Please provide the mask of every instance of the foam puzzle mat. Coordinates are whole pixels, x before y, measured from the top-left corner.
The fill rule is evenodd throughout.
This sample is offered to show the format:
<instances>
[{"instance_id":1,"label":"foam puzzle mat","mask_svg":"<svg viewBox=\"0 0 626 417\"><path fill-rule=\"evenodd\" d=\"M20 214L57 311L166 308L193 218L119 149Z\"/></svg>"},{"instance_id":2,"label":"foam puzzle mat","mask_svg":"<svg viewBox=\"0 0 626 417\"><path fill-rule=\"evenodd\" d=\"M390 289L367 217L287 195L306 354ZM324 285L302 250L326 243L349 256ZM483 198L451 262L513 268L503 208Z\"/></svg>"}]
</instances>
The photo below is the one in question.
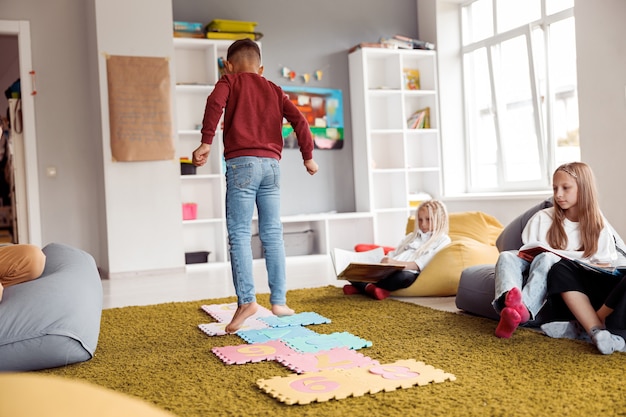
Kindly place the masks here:
<instances>
[{"instance_id":1,"label":"foam puzzle mat","mask_svg":"<svg viewBox=\"0 0 626 417\"><path fill-rule=\"evenodd\" d=\"M456 377L424 363L413 360L401 360L394 363L353 368L347 370L337 369L292 375L285 377L276 377L258 380L257 385L263 390L280 401L290 405L326 401L334 399L342 399L352 396L356 397L386 391L391 391L401 388L407 388L424 385L431 383L440 383L447 380L454 381Z\"/></svg>"},{"instance_id":2,"label":"foam puzzle mat","mask_svg":"<svg viewBox=\"0 0 626 417\"><path fill-rule=\"evenodd\" d=\"M337 332L329 334L320 334L304 326L331 323L329 319L312 312L299 313L292 316L277 317L269 310L260 306L256 314L248 318L235 334L248 343L234 346L213 347L212 352L227 365L240 365L274 360L296 373L287 377L277 376L256 381L260 389L285 404L292 405L342 399L436 383L457 380L454 375L413 359L400 360L389 364L383 364L356 351L374 345L370 342L348 332ZM201 309L215 319L218 323L207 323L198 325L201 331L210 336L226 335L224 328L231 320L237 307L236 303L224 304L202 305Z\"/></svg>"},{"instance_id":3,"label":"foam puzzle mat","mask_svg":"<svg viewBox=\"0 0 626 417\"><path fill-rule=\"evenodd\" d=\"M313 353L300 353L278 354L275 360L297 373L312 372L316 372L333 369L347 369L355 367L379 364L379 362L372 359L347 347L334 348L328 351L321 351Z\"/></svg>"}]
</instances>

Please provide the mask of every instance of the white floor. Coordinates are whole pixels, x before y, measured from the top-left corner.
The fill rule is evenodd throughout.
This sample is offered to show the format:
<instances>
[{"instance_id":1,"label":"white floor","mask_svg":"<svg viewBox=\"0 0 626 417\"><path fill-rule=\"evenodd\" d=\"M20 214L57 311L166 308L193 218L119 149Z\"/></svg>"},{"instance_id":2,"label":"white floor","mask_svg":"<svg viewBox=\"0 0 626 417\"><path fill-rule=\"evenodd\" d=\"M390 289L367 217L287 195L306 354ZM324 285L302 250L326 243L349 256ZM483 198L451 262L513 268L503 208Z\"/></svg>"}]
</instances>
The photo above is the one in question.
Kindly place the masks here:
<instances>
[{"instance_id":1,"label":"white floor","mask_svg":"<svg viewBox=\"0 0 626 417\"><path fill-rule=\"evenodd\" d=\"M207 270L176 273L145 275L102 280L104 296L103 301L103 308L110 308L141 305L148 305L172 302L193 301L234 296L233 284L229 279L217 278ZM402 301L411 302L437 309L454 312L458 311L454 302L454 297L402 297L397 299ZM294 278L288 278L288 289L312 288L330 285L341 287L348 282L336 280L321 280L309 277L303 274L298 276L297 282ZM269 291L265 282L256 282L257 293L268 293Z\"/></svg>"}]
</instances>

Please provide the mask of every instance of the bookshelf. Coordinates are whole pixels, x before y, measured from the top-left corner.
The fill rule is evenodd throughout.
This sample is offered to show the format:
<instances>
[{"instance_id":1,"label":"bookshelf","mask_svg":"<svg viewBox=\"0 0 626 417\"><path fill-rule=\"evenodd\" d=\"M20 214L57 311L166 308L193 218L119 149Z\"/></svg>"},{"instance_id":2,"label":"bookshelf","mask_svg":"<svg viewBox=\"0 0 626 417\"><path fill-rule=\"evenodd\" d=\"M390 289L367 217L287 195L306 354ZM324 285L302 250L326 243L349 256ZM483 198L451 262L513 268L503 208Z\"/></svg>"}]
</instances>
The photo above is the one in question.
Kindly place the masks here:
<instances>
[{"instance_id":1,"label":"bookshelf","mask_svg":"<svg viewBox=\"0 0 626 417\"><path fill-rule=\"evenodd\" d=\"M361 48L349 53L350 87L351 95L356 211L371 212L374 217L374 234L376 244L392 246L398 242L397 231L405 228L407 217L426 194L438 199L442 193L441 147L438 120L438 106L436 52L428 50ZM419 128L414 128L415 116L420 111L425 111ZM419 73L419 80L414 79Z\"/></svg>"},{"instance_id":2,"label":"bookshelf","mask_svg":"<svg viewBox=\"0 0 626 417\"><path fill-rule=\"evenodd\" d=\"M174 38L175 98L175 107L178 138L178 156L191 158L193 150L199 145L201 137L200 131L206 100L220 76L217 63L218 58L226 55L227 49L232 41L219 40L209 41L204 39L184 38ZM215 263L226 262L228 258L224 203L225 189L222 161L223 148L220 131L212 146L209 160L205 166L197 168L196 175L181 175L181 203L197 203L197 219L183 221L183 244L185 252L196 252L205 251L210 252L209 261Z\"/></svg>"},{"instance_id":3,"label":"bookshelf","mask_svg":"<svg viewBox=\"0 0 626 417\"><path fill-rule=\"evenodd\" d=\"M197 168L196 175L180 175L181 203L197 203L197 220L183 220L183 246L185 252L210 252L208 263L188 264L187 271L210 270L215 274L230 275L230 270L224 202L225 198L225 170L223 155L222 134L219 130L212 146L209 161L205 166ZM191 158L193 150L199 145L201 139L200 126L202 122L206 99L219 79L218 58L225 57L232 40L222 40L183 38L173 38L175 79L175 109L178 140L178 156ZM320 264L330 273L320 278L324 281L335 280L331 267L330 254L334 248L353 249L355 244L373 242L373 215L368 212L351 213L328 213L306 214L281 217L285 234L308 232L313 236L306 254L302 255L301 248L296 248L290 239L285 239L288 273L299 274L317 273ZM255 259L255 278L264 279L264 259ZM252 227L253 235L258 229L258 223L255 218Z\"/></svg>"}]
</instances>

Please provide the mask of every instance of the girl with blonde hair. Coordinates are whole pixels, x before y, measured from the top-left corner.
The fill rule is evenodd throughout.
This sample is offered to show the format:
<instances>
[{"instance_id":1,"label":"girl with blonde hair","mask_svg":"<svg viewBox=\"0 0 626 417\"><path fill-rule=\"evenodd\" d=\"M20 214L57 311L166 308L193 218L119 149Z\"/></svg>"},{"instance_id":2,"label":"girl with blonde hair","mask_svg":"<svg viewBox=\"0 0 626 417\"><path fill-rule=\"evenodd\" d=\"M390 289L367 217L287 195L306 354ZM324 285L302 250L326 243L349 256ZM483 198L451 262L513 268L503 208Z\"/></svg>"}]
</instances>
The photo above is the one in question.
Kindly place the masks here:
<instances>
[{"instance_id":1,"label":"girl with blonde hair","mask_svg":"<svg viewBox=\"0 0 626 417\"><path fill-rule=\"evenodd\" d=\"M555 320L577 320L601 354L610 354L616 351L624 351L626 343L622 337L611 333L606 327L607 317L623 302L626 282L623 276L617 276L594 271L568 259L563 258L551 268L548 274L548 298ZM555 220L560 219L560 224L570 220L579 224L579 249L583 257L594 263L607 266L614 264L617 257L617 251L622 249L617 247L618 240L613 230L600 211L593 173L587 165L580 163L572 163L561 167L563 175L570 179L572 192L575 197L558 199L554 215ZM563 227L554 226L548 233L548 237L555 244L563 244L568 242L569 235ZM542 330L552 337L559 337L549 333L551 325L542 325ZM624 328L622 311L616 321L621 321L621 328ZM572 215L572 204L576 209Z\"/></svg>"},{"instance_id":2,"label":"girl with blonde hair","mask_svg":"<svg viewBox=\"0 0 626 417\"><path fill-rule=\"evenodd\" d=\"M395 272L375 283L353 282L343 287L344 294L348 295L361 293L369 295L373 298L380 300L387 298L392 291L408 287L415 282L419 274L436 253L451 242L449 235L448 237L449 226L447 210L444 204L437 200L428 200L420 204L416 209L414 230L405 236L395 249L382 258L381 262L403 266L405 268Z\"/></svg>"},{"instance_id":3,"label":"girl with blonde hair","mask_svg":"<svg viewBox=\"0 0 626 417\"><path fill-rule=\"evenodd\" d=\"M598 203L595 181L592 170L587 164L580 162L573 162L560 165L553 174L553 194L554 206L540 211L530 218L522 233L523 244L538 243L547 246L569 257L591 263L609 263L618 258L612 229L602 215ZM543 252L530 261L520 258L515 250L500 253L495 270L495 298L493 304L494 308L501 316L495 332L496 336L509 339L520 324L533 321L545 303L548 295L549 272L556 263L561 261L561 257L550 252ZM528 272L528 278L523 277L524 272Z\"/></svg>"}]
</instances>

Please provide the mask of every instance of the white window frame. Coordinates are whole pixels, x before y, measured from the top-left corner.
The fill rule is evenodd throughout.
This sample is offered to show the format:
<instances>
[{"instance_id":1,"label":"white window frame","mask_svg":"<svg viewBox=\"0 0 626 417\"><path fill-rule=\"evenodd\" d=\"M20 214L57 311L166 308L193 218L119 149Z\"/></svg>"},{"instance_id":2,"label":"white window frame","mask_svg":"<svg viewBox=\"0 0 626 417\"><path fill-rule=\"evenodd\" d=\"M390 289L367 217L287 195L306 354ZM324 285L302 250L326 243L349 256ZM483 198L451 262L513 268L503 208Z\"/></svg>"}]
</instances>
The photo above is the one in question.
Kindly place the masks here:
<instances>
[{"instance_id":1,"label":"white window frame","mask_svg":"<svg viewBox=\"0 0 626 417\"><path fill-rule=\"evenodd\" d=\"M534 120L534 128L537 140L537 149L539 153L539 162L541 169L541 177L533 181L524 181L506 182L503 170L507 160L502 150L502 146L498 145L497 165L497 186L489 188L477 185L472 183L473 156L472 135L472 124L476 122L471 116L466 99L466 90L471 87L464 84L464 98L463 103L465 122L466 190L470 193L512 192L521 191L542 191L551 189L551 176L556 166L555 152L557 139L554 131L552 119L554 112L554 96L550 71L550 25L574 17L574 9L570 8L548 16L544 13L546 9L544 0L541 9L542 14L540 19L530 23L467 45L461 45L461 62L465 80L466 72L471 70L465 67L465 54L470 53L482 48L486 50L489 69L489 78L492 90L492 108L481 110L494 112L495 133L498 144L504 140L498 114L502 114L502 104L496 91L498 85L493 72L492 49L503 42L519 37L524 37L526 41ZM542 108L539 88L537 84L537 70L534 60L532 40L532 33L537 27L544 31L544 46L546 65L546 73L545 110L546 120L543 120L544 112ZM495 33L497 13L493 2L493 24ZM473 1L459 5L463 14L462 8L470 5Z\"/></svg>"}]
</instances>

